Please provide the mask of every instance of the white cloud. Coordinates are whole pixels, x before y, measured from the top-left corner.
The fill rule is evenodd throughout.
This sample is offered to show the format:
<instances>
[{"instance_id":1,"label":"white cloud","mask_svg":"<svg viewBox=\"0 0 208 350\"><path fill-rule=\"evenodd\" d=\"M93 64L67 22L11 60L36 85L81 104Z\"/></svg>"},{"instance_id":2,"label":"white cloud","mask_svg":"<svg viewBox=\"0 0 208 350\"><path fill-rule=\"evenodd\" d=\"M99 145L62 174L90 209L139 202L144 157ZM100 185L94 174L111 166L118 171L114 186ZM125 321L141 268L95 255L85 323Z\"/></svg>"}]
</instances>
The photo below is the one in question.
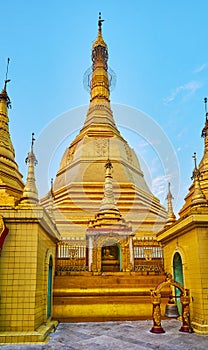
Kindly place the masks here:
<instances>
[{"instance_id":1,"label":"white cloud","mask_svg":"<svg viewBox=\"0 0 208 350\"><path fill-rule=\"evenodd\" d=\"M187 129L188 128L183 128L183 130L182 128L178 134L177 135L178 140L179 139L183 138L185 133L186 133Z\"/></svg>"},{"instance_id":2,"label":"white cloud","mask_svg":"<svg viewBox=\"0 0 208 350\"><path fill-rule=\"evenodd\" d=\"M169 175L161 175L153 179L152 186L153 193L157 196L165 195L167 194L168 186L168 182L170 182L171 176Z\"/></svg>"},{"instance_id":3,"label":"white cloud","mask_svg":"<svg viewBox=\"0 0 208 350\"><path fill-rule=\"evenodd\" d=\"M175 100L176 97L180 94L184 92L186 93L186 96L194 94L200 87L201 89L202 83L198 81L191 81L187 83L176 88L168 97L164 99L164 103L167 104Z\"/></svg>"},{"instance_id":4,"label":"white cloud","mask_svg":"<svg viewBox=\"0 0 208 350\"><path fill-rule=\"evenodd\" d=\"M207 63L203 63L205 64L202 64L196 68L196 69L192 72L196 74L201 72L207 68Z\"/></svg>"},{"instance_id":5,"label":"white cloud","mask_svg":"<svg viewBox=\"0 0 208 350\"><path fill-rule=\"evenodd\" d=\"M137 144L139 148L144 148L149 146L149 143L147 141L143 140L139 140L139 142Z\"/></svg>"}]
</instances>

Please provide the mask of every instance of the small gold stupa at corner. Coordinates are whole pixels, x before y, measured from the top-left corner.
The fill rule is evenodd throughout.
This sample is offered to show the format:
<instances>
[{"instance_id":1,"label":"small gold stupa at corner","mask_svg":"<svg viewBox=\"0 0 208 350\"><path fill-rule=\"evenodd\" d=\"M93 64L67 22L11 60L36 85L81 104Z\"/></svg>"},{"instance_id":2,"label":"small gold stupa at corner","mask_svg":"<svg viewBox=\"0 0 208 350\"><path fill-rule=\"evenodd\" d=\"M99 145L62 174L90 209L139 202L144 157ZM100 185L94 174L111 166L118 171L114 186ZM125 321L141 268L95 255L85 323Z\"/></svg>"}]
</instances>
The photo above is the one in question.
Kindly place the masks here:
<instances>
[{"instance_id":1,"label":"small gold stupa at corner","mask_svg":"<svg viewBox=\"0 0 208 350\"><path fill-rule=\"evenodd\" d=\"M179 213L179 220L175 219L171 220L171 210L168 210L168 220L164 229L157 234L158 241L163 245L164 251L164 269L170 271L170 266L172 266L174 278L190 291L190 312L187 313L187 321L191 329L200 334L208 334L208 326L207 295L206 288L208 281L208 273L207 269L208 259L208 169L208 125L207 98L204 98L206 115L205 124L201 135L204 139L204 153L198 167L197 164L196 153L193 154L194 166L193 173L191 179L193 180L185 199L185 203ZM178 307L181 312L185 311L176 298ZM175 291L177 297L179 297L177 288Z\"/></svg>"},{"instance_id":2,"label":"small gold stupa at corner","mask_svg":"<svg viewBox=\"0 0 208 350\"><path fill-rule=\"evenodd\" d=\"M21 197L24 184L22 180L22 176L19 171L17 163L15 161L15 152L11 140L10 136L8 123L9 123L8 113L8 109L12 106L6 90L7 84L10 80L6 79L4 87L0 95L0 205L6 206L15 205Z\"/></svg>"}]
</instances>

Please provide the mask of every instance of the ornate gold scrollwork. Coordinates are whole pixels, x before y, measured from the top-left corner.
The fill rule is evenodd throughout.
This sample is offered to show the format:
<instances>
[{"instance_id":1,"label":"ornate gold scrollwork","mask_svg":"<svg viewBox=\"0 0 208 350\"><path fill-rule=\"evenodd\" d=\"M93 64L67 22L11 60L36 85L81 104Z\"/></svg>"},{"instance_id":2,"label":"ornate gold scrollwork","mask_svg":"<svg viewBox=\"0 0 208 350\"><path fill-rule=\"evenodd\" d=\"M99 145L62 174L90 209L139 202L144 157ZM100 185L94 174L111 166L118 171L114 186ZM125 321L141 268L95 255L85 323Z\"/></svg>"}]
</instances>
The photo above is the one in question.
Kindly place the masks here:
<instances>
[{"instance_id":1,"label":"ornate gold scrollwork","mask_svg":"<svg viewBox=\"0 0 208 350\"><path fill-rule=\"evenodd\" d=\"M144 256L146 261L151 261L152 259L152 249L145 249L144 252Z\"/></svg>"},{"instance_id":2,"label":"ornate gold scrollwork","mask_svg":"<svg viewBox=\"0 0 208 350\"><path fill-rule=\"evenodd\" d=\"M154 308L153 317L156 324L156 325L160 326L161 324L161 315L160 306L158 305L157 304Z\"/></svg>"},{"instance_id":3,"label":"ornate gold scrollwork","mask_svg":"<svg viewBox=\"0 0 208 350\"><path fill-rule=\"evenodd\" d=\"M3 219L3 218L0 214L0 238L5 229L5 225Z\"/></svg>"}]
</instances>

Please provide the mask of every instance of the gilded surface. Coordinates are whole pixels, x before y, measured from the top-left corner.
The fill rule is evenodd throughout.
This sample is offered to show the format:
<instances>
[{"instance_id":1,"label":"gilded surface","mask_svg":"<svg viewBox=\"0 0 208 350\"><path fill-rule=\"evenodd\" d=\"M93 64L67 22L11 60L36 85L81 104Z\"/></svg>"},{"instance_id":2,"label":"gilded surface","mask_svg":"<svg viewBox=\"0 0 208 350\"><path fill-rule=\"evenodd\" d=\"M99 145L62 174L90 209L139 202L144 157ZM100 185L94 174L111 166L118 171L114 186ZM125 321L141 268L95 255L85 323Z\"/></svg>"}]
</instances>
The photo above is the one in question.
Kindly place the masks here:
<instances>
[{"instance_id":1,"label":"gilded surface","mask_svg":"<svg viewBox=\"0 0 208 350\"><path fill-rule=\"evenodd\" d=\"M98 265L97 256L97 250L96 248L92 248L92 263L91 268L93 273L94 272L98 271L98 270L97 263ZM100 260L99 263L100 265Z\"/></svg>"},{"instance_id":2,"label":"gilded surface","mask_svg":"<svg viewBox=\"0 0 208 350\"><path fill-rule=\"evenodd\" d=\"M15 198L12 196L3 191L1 193L1 188L0 191L0 206L4 207L7 206L14 207L15 205Z\"/></svg>"},{"instance_id":3,"label":"gilded surface","mask_svg":"<svg viewBox=\"0 0 208 350\"><path fill-rule=\"evenodd\" d=\"M130 255L129 246L128 235L121 236L118 234L110 232L109 234L99 234L99 231L93 238L92 262L92 271L95 272L95 271L100 272L102 269L102 248L105 247L112 246L116 244L118 248L119 250L120 248L120 261L122 261L122 271L130 272L133 268L131 263L130 260ZM116 256L114 260L117 259Z\"/></svg>"},{"instance_id":4,"label":"gilded surface","mask_svg":"<svg viewBox=\"0 0 208 350\"><path fill-rule=\"evenodd\" d=\"M150 290L151 296L151 297L153 305L155 305L160 304L161 300L161 294L156 292L156 291L152 289Z\"/></svg>"},{"instance_id":5,"label":"gilded surface","mask_svg":"<svg viewBox=\"0 0 208 350\"><path fill-rule=\"evenodd\" d=\"M107 139L96 139L95 142L96 151L96 155L99 157L106 157L106 158L108 157L107 152L107 148L108 144Z\"/></svg>"},{"instance_id":6,"label":"gilded surface","mask_svg":"<svg viewBox=\"0 0 208 350\"><path fill-rule=\"evenodd\" d=\"M184 320L186 324L189 324L189 307L190 306L186 305L183 310L183 315L182 315Z\"/></svg>"},{"instance_id":7,"label":"gilded surface","mask_svg":"<svg viewBox=\"0 0 208 350\"><path fill-rule=\"evenodd\" d=\"M207 133L208 127L208 116L206 112L205 126L202 130L202 135L201 135L204 139L204 153L197 169L196 164L196 155L192 156L195 160L195 168L193 172L193 177L192 175L193 182L190 187L188 193L185 198L185 203L179 213L180 217L184 217L190 214L193 206L199 206L200 209L207 206L208 196L208 131Z\"/></svg>"},{"instance_id":8,"label":"gilded surface","mask_svg":"<svg viewBox=\"0 0 208 350\"><path fill-rule=\"evenodd\" d=\"M2 216L0 214L0 238L3 232L4 232L5 226L4 221Z\"/></svg>"},{"instance_id":9,"label":"gilded surface","mask_svg":"<svg viewBox=\"0 0 208 350\"><path fill-rule=\"evenodd\" d=\"M136 155L123 138L117 128L113 117L113 113L110 106L110 93L107 68L108 54L106 45L103 45L100 28L98 33L98 37L92 49L92 65L91 94L89 107L83 127L80 132L67 149L62 159L60 168L57 174L54 184L54 206L55 213L56 223L62 235L74 236L76 233L76 225L78 224L82 236L85 237L85 231L89 222L99 207L103 193L104 175L103 168L109 154L113 165L113 173L114 179L117 183L118 202L116 203L123 217L131 221L132 227L134 231L147 233L149 235L151 231L155 233L165 224L166 212L157 198L153 196L145 181ZM42 200L42 204L47 208L51 203L47 194ZM73 146L73 156L70 150ZM107 145L109 139L109 153ZM61 218L65 217L65 223ZM109 225L115 222L111 221ZM144 219L148 217L148 221Z\"/></svg>"},{"instance_id":10,"label":"gilded surface","mask_svg":"<svg viewBox=\"0 0 208 350\"><path fill-rule=\"evenodd\" d=\"M158 305L154 306L153 315L153 319L157 326L160 326L161 324L161 314L160 307L161 306Z\"/></svg>"},{"instance_id":11,"label":"gilded surface","mask_svg":"<svg viewBox=\"0 0 208 350\"><path fill-rule=\"evenodd\" d=\"M151 261L152 259L152 250L150 249L145 249L144 254L146 262L147 261Z\"/></svg>"},{"instance_id":12,"label":"gilded surface","mask_svg":"<svg viewBox=\"0 0 208 350\"><path fill-rule=\"evenodd\" d=\"M24 185L22 181L22 176L19 172L18 167L15 161L15 154L9 132L9 128L8 124L9 122L7 108L7 103L9 98L6 91L6 85L0 96L0 176L1 180L0 187L0 206L14 206L15 202L19 200L21 196Z\"/></svg>"},{"instance_id":13,"label":"gilded surface","mask_svg":"<svg viewBox=\"0 0 208 350\"><path fill-rule=\"evenodd\" d=\"M128 144L124 144L125 149L128 161L132 164L133 162L132 154L132 150L130 148Z\"/></svg>"}]
</instances>

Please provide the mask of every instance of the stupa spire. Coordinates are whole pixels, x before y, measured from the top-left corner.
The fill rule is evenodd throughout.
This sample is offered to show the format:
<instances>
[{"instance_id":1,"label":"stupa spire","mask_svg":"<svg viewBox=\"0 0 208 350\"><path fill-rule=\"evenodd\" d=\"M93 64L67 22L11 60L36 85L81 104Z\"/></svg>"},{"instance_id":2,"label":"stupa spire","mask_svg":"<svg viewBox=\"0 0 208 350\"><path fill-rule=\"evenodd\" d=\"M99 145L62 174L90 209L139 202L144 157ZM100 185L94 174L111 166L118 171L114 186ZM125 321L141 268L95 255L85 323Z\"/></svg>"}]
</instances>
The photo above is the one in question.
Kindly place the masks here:
<instances>
[{"instance_id":1,"label":"stupa spire","mask_svg":"<svg viewBox=\"0 0 208 350\"><path fill-rule=\"evenodd\" d=\"M106 44L104 41L102 34L102 24L104 20L101 17L101 13L99 13L98 28L98 34L97 38L93 44L92 49L92 74L91 89L90 93L91 97L90 102L97 103L101 102L102 103L110 102L110 94L108 76L108 49Z\"/></svg>"},{"instance_id":2,"label":"stupa spire","mask_svg":"<svg viewBox=\"0 0 208 350\"><path fill-rule=\"evenodd\" d=\"M198 167L196 161L196 152L193 156L194 162L194 167L193 174L191 178L193 182L189 190L189 192L185 198L185 202L186 202L182 208L179 213L180 217L187 215L192 207L196 208L197 205L202 206L207 206L208 194L208 122L207 99L205 96L204 100L205 112L205 124L203 129L201 135L204 139L204 153Z\"/></svg>"},{"instance_id":3,"label":"stupa spire","mask_svg":"<svg viewBox=\"0 0 208 350\"><path fill-rule=\"evenodd\" d=\"M207 157L208 153L208 120L207 103L207 99L205 96L204 100L205 106L205 125L202 131L202 134L201 135L204 139L204 156L206 155Z\"/></svg>"},{"instance_id":4,"label":"stupa spire","mask_svg":"<svg viewBox=\"0 0 208 350\"><path fill-rule=\"evenodd\" d=\"M8 70L10 59L8 58L7 64L6 77L3 90L0 94L0 127L1 139L0 150L0 154L6 158L12 160L14 160L15 156L14 148L13 147L10 136L9 131L9 127L8 108L11 108L11 102L9 97L7 93L7 85L10 81L10 79L8 79Z\"/></svg>"},{"instance_id":5,"label":"stupa spire","mask_svg":"<svg viewBox=\"0 0 208 350\"><path fill-rule=\"evenodd\" d=\"M90 124L109 124L115 127L115 123L113 118L113 114L110 105L110 89L108 69L108 48L103 38L102 31L102 25L104 21L101 16L101 13L99 13L98 26L98 32L97 37L92 46L92 73L89 79L90 83L90 103L84 127Z\"/></svg>"},{"instance_id":6,"label":"stupa spire","mask_svg":"<svg viewBox=\"0 0 208 350\"><path fill-rule=\"evenodd\" d=\"M8 78L8 71L10 59L8 57L7 65L5 81L3 90L0 94L0 205L15 206L21 197L24 186L21 175L18 169L17 163L15 161L15 153L12 142L10 137L9 128L8 108L11 108L11 102L9 97L7 93L7 85L10 81Z\"/></svg>"},{"instance_id":7,"label":"stupa spire","mask_svg":"<svg viewBox=\"0 0 208 350\"><path fill-rule=\"evenodd\" d=\"M53 186L54 186L53 182L53 178L51 178L51 183L50 194L49 201L49 205L47 209L49 213L50 216L54 219L53 211L54 205L54 195Z\"/></svg>"},{"instance_id":8,"label":"stupa spire","mask_svg":"<svg viewBox=\"0 0 208 350\"><path fill-rule=\"evenodd\" d=\"M24 188L23 195L21 199L21 204L37 204L38 202L38 193L35 182L35 173L34 168L37 164L38 163L36 158L34 152L33 148L35 139L34 137L34 133L32 133L31 149L25 161L28 166L28 172L27 177L26 184Z\"/></svg>"},{"instance_id":9,"label":"stupa spire","mask_svg":"<svg viewBox=\"0 0 208 350\"><path fill-rule=\"evenodd\" d=\"M112 175L111 172L113 167L111 162L109 158L108 159L105 165L105 176L104 191L104 195L100 205L100 208L98 212L95 216L95 220L90 220L89 225L89 227L94 228L103 227L101 228L107 227L123 229L125 228L126 229L128 225L126 223L119 211L115 200L113 189L112 179Z\"/></svg>"},{"instance_id":10,"label":"stupa spire","mask_svg":"<svg viewBox=\"0 0 208 350\"><path fill-rule=\"evenodd\" d=\"M196 154L195 152L193 156L192 156L194 160L194 167L193 174L191 178L192 179L194 180L194 189L191 200L192 206L199 205L203 205L207 204L207 201L204 194L203 193L201 189L199 177L200 177L200 172L198 168L197 167L196 158Z\"/></svg>"},{"instance_id":11,"label":"stupa spire","mask_svg":"<svg viewBox=\"0 0 208 350\"><path fill-rule=\"evenodd\" d=\"M99 212L104 211L114 210L118 211L118 210L115 199L113 189L112 176L111 171L113 167L112 164L109 159L108 159L105 165L105 170L106 168L105 175L104 192L104 196L101 202Z\"/></svg>"},{"instance_id":12,"label":"stupa spire","mask_svg":"<svg viewBox=\"0 0 208 350\"><path fill-rule=\"evenodd\" d=\"M174 199L172 194L170 190L170 181L168 184L168 191L166 199L168 203L168 207L167 218L166 226L168 225L172 225L176 220L176 219L175 215L173 211L172 200Z\"/></svg>"}]
</instances>

